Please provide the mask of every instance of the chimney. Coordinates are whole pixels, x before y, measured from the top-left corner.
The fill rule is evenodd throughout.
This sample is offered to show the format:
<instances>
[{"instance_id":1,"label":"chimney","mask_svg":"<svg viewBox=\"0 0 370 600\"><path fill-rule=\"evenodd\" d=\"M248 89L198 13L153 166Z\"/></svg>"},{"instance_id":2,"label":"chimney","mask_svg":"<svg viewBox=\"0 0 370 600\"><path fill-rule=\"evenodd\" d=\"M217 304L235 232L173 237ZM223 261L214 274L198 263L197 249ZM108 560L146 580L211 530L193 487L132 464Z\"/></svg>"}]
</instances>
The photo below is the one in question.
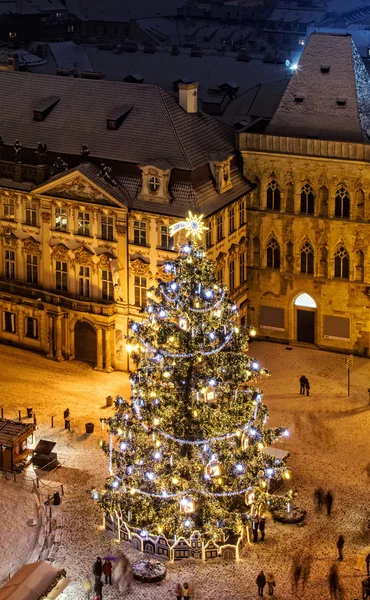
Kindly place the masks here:
<instances>
[{"instance_id":1,"label":"chimney","mask_svg":"<svg viewBox=\"0 0 370 600\"><path fill-rule=\"evenodd\" d=\"M8 57L8 70L15 71L19 71L19 57L17 53L14 53Z\"/></svg>"},{"instance_id":2,"label":"chimney","mask_svg":"<svg viewBox=\"0 0 370 600\"><path fill-rule=\"evenodd\" d=\"M198 93L198 82L192 83L178 83L179 95L179 105L188 113L197 113Z\"/></svg>"}]
</instances>

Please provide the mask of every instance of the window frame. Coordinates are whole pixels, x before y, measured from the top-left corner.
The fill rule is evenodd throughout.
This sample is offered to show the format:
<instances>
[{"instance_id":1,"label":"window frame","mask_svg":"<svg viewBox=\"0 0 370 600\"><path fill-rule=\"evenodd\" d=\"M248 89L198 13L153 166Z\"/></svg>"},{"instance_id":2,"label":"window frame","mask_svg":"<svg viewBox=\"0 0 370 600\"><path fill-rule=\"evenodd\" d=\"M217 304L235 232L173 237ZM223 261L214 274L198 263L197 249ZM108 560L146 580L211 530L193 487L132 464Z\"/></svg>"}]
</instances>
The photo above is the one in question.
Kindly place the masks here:
<instances>
[{"instance_id":1,"label":"window frame","mask_svg":"<svg viewBox=\"0 0 370 600\"><path fill-rule=\"evenodd\" d=\"M33 339L38 340L39 338L38 332L39 333L38 319L34 317L25 316L24 329L24 336L29 339ZM31 334L29 334L30 329L31 330ZM30 328L28 327L31 326Z\"/></svg>"},{"instance_id":2,"label":"window frame","mask_svg":"<svg viewBox=\"0 0 370 600\"><path fill-rule=\"evenodd\" d=\"M334 254L334 278L338 279L349 280L350 270L350 261L349 254L347 250L344 246L339 246L336 250Z\"/></svg>"},{"instance_id":3,"label":"window frame","mask_svg":"<svg viewBox=\"0 0 370 600\"><path fill-rule=\"evenodd\" d=\"M55 289L62 292L68 292L68 263L65 261L55 260ZM65 269L63 268L64 264L66 267ZM59 264L59 269L58 267Z\"/></svg>"},{"instance_id":4,"label":"window frame","mask_svg":"<svg viewBox=\"0 0 370 600\"><path fill-rule=\"evenodd\" d=\"M101 231L101 238L108 241L114 241L114 217L110 215L101 215L100 223Z\"/></svg>"},{"instance_id":5,"label":"window frame","mask_svg":"<svg viewBox=\"0 0 370 600\"><path fill-rule=\"evenodd\" d=\"M68 215L67 208L63 207L56 207L54 213L54 226L56 231L66 232L68 229ZM59 222L57 221L58 217L60 218Z\"/></svg>"},{"instance_id":6,"label":"window frame","mask_svg":"<svg viewBox=\"0 0 370 600\"><path fill-rule=\"evenodd\" d=\"M27 253L26 256L26 281L31 284L38 285L39 279L39 256L35 254L31 254Z\"/></svg>"},{"instance_id":7,"label":"window frame","mask_svg":"<svg viewBox=\"0 0 370 600\"><path fill-rule=\"evenodd\" d=\"M114 294L113 277L111 269L101 269L101 283L102 299L106 301L114 301Z\"/></svg>"},{"instance_id":8,"label":"window frame","mask_svg":"<svg viewBox=\"0 0 370 600\"><path fill-rule=\"evenodd\" d=\"M79 297L84 298L90 298L91 294L91 271L90 266L80 265L79 269L78 282L78 287Z\"/></svg>"},{"instance_id":9,"label":"window frame","mask_svg":"<svg viewBox=\"0 0 370 600\"><path fill-rule=\"evenodd\" d=\"M229 208L229 234L233 233L236 229L235 224L235 208L234 206Z\"/></svg>"},{"instance_id":10,"label":"window frame","mask_svg":"<svg viewBox=\"0 0 370 600\"><path fill-rule=\"evenodd\" d=\"M17 330L16 313L15 313L11 311L3 311L3 330L8 333L11 333L16 334Z\"/></svg>"},{"instance_id":11,"label":"window frame","mask_svg":"<svg viewBox=\"0 0 370 600\"><path fill-rule=\"evenodd\" d=\"M280 270L281 260L281 253L279 244L275 238L270 238L267 245L266 249L267 255L267 264L266 262L267 268L276 270Z\"/></svg>"},{"instance_id":12,"label":"window frame","mask_svg":"<svg viewBox=\"0 0 370 600\"><path fill-rule=\"evenodd\" d=\"M136 245L143 246L147 246L147 225L146 221L144 221L134 220L133 225L133 243Z\"/></svg>"},{"instance_id":13,"label":"window frame","mask_svg":"<svg viewBox=\"0 0 370 600\"><path fill-rule=\"evenodd\" d=\"M245 200L241 200L239 204L239 227L241 227L246 224L246 200L244 199Z\"/></svg>"},{"instance_id":14,"label":"window frame","mask_svg":"<svg viewBox=\"0 0 370 600\"><path fill-rule=\"evenodd\" d=\"M231 294L235 289L235 260L231 260L229 263L229 290Z\"/></svg>"},{"instance_id":15,"label":"window frame","mask_svg":"<svg viewBox=\"0 0 370 600\"><path fill-rule=\"evenodd\" d=\"M341 187L337 189L334 200L334 216L337 218L350 219L350 196L347 189L342 185ZM347 212L349 214L343 214Z\"/></svg>"},{"instance_id":16,"label":"window frame","mask_svg":"<svg viewBox=\"0 0 370 600\"><path fill-rule=\"evenodd\" d=\"M78 211L77 216L77 235L80 235L90 237L91 225L90 213L87 211Z\"/></svg>"},{"instance_id":17,"label":"window frame","mask_svg":"<svg viewBox=\"0 0 370 600\"><path fill-rule=\"evenodd\" d=\"M300 214L306 214L315 215L315 198L311 184L307 183L302 186L300 196Z\"/></svg>"},{"instance_id":18,"label":"window frame","mask_svg":"<svg viewBox=\"0 0 370 600\"><path fill-rule=\"evenodd\" d=\"M300 253L300 273L304 275L314 275L314 251L312 245L307 241L301 246Z\"/></svg>"},{"instance_id":19,"label":"window frame","mask_svg":"<svg viewBox=\"0 0 370 600\"><path fill-rule=\"evenodd\" d=\"M5 196L3 204L3 218L10 221L15 220L15 202L14 198L11 198L7 196Z\"/></svg>"},{"instance_id":20,"label":"window frame","mask_svg":"<svg viewBox=\"0 0 370 600\"><path fill-rule=\"evenodd\" d=\"M217 242L221 241L223 238L223 215L220 213L219 213L216 218L216 224L217 238Z\"/></svg>"},{"instance_id":21,"label":"window frame","mask_svg":"<svg viewBox=\"0 0 370 600\"><path fill-rule=\"evenodd\" d=\"M160 248L166 250L174 250L174 237L170 235L170 226L161 224L160 227ZM165 242L164 244L164 240L166 240Z\"/></svg>"},{"instance_id":22,"label":"window frame","mask_svg":"<svg viewBox=\"0 0 370 600\"><path fill-rule=\"evenodd\" d=\"M280 212L281 208L281 196L280 189L278 183L276 179L271 179L268 184L266 194L266 209L269 210Z\"/></svg>"},{"instance_id":23,"label":"window frame","mask_svg":"<svg viewBox=\"0 0 370 600\"><path fill-rule=\"evenodd\" d=\"M147 305L148 280L146 276L134 275L134 306L138 308L145 308ZM145 281L145 284L142 282Z\"/></svg>"},{"instance_id":24,"label":"window frame","mask_svg":"<svg viewBox=\"0 0 370 600\"><path fill-rule=\"evenodd\" d=\"M15 280L16 268L16 254L15 250L7 249L5 249L4 256L4 273L5 279L10 280ZM13 276L10 276L10 272L11 274Z\"/></svg>"},{"instance_id":25,"label":"window frame","mask_svg":"<svg viewBox=\"0 0 370 600\"><path fill-rule=\"evenodd\" d=\"M37 204L35 201L31 200L27 200L26 202L25 209L25 224L33 226L37 226Z\"/></svg>"},{"instance_id":26,"label":"window frame","mask_svg":"<svg viewBox=\"0 0 370 600\"><path fill-rule=\"evenodd\" d=\"M244 251L239 254L239 284L241 285L246 282L247 277L246 266L246 252Z\"/></svg>"}]
</instances>

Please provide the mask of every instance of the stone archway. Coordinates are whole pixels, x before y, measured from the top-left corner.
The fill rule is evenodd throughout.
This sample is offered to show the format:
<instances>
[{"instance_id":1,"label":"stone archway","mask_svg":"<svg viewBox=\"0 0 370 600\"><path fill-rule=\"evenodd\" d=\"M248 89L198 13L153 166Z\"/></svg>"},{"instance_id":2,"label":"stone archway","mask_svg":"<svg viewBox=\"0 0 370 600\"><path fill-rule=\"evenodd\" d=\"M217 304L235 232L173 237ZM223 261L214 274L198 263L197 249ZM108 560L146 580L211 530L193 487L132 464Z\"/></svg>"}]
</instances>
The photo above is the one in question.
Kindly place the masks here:
<instances>
[{"instance_id":1,"label":"stone archway","mask_svg":"<svg viewBox=\"0 0 370 600\"><path fill-rule=\"evenodd\" d=\"M314 344L316 339L316 313L317 305L314 299L308 293L300 293L293 302L296 310L296 321L297 341Z\"/></svg>"},{"instance_id":2,"label":"stone archway","mask_svg":"<svg viewBox=\"0 0 370 600\"><path fill-rule=\"evenodd\" d=\"M74 332L75 344L74 353L75 359L92 364L95 366L97 361L97 335L95 329L88 321L78 320L75 325Z\"/></svg>"}]
</instances>

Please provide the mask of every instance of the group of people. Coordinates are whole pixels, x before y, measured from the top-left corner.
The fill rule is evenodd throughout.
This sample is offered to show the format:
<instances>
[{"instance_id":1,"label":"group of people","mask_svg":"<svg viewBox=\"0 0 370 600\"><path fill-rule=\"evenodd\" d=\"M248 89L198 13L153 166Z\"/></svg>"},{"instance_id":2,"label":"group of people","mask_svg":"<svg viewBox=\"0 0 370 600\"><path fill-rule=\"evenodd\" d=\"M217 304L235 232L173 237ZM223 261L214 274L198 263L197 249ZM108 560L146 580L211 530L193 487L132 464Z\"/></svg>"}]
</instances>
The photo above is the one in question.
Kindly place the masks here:
<instances>
[{"instance_id":1,"label":"group of people","mask_svg":"<svg viewBox=\"0 0 370 600\"><path fill-rule=\"evenodd\" d=\"M188 583L184 582L183 586L179 583L176 584L175 593L177 600L182 600L182 599L186 600L190 600L191 596L191 589Z\"/></svg>"},{"instance_id":2,"label":"group of people","mask_svg":"<svg viewBox=\"0 0 370 600\"><path fill-rule=\"evenodd\" d=\"M326 506L327 514L330 518L334 497L331 491L326 492L321 488L317 488L314 493L314 498L317 512L321 512L323 507Z\"/></svg>"},{"instance_id":3,"label":"group of people","mask_svg":"<svg viewBox=\"0 0 370 600\"><path fill-rule=\"evenodd\" d=\"M300 381L300 394L309 396L310 389L310 385L309 381L306 376L302 375L300 378L299 383Z\"/></svg>"},{"instance_id":4,"label":"group of people","mask_svg":"<svg viewBox=\"0 0 370 600\"><path fill-rule=\"evenodd\" d=\"M264 514L260 517L259 518L257 514L256 516L252 517L251 524L253 537L253 541L254 543L258 542L258 531L260 531L261 535L261 541L264 541L265 537L266 518Z\"/></svg>"},{"instance_id":5,"label":"group of people","mask_svg":"<svg viewBox=\"0 0 370 600\"><path fill-rule=\"evenodd\" d=\"M258 594L259 596L263 596L264 589L267 583L268 589L269 595L273 595L276 584L273 574L271 573L266 577L263 571L261 570L256 579L256 582L258 590Z\"/></svg>"},{"instance_id":6,"label":"group of people","mask_svg":"<svg viewBox=\"0 0 370 600\"><path fill-rule=\"evenodd\" d=\"M103 564L102 558L98 556L93 566L93 574L95 578L94 588L95 596L98 600L102 600L102 596L103 584L102 577L104 574L105 580L105 584L109 584L112 585L112 564L109 559L105 559Z\"/></svg>"}]
</instances>

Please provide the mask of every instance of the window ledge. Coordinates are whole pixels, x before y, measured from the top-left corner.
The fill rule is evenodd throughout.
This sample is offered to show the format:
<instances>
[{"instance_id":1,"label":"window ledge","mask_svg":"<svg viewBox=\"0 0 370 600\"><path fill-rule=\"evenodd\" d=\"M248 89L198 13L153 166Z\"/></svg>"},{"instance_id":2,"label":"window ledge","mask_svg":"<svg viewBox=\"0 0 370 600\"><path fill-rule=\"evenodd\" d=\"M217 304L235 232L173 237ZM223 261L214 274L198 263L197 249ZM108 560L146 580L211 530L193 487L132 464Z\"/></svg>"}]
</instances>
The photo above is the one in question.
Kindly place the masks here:
<instances>
[{"instance_id":1,"label":"window ledge","mask_svg":"<svg viewBox=\"0 0 370 600\"><path fill-rule=\"evenodd\" d=\"M131 245L134 245L140 247L150 248L150 244L144 243L142 244L137 242L131 241L129 241L130 246Z\"/></svg>"},{"instance_id":2,"label":"window ledge","mask_svg":"<svg viewBox=\"0 0 370 600\"><path fill-rule=\"evenodd\" d=\"M174 249L176 248L168 248L160 246L157 246L156 249L161 251L168 252L178 252Z\"/></svg>"},{"instance_id":3,"label":"window ledge","mask_svg":"<svg viewBox=\"0 0 370 600\"><path fill-rule=\"evenodd\" d=\"M11 218L1 217L0 220L0 224L3 225L9 225L10 223L17 224L18 224L17 220L15 218Z\"/></svg>"},{"instance_id":4,"label":"window ledge","mask_svg":"<svg viewBox=\"0 0 370 600\"><path fill-rule=\"evenodd\" d=\"M55 228L50 228L50 231L53 233L62 234L66 236L70 236L72 232L70 231L57 229Z\"/></svg>"},{"instance_id":5,"label":"window ledge","mask_svg":"<svg viewBox=\"0 0 370 600\"><path fill-rule=\"evenodd\" d=\"M23 229L24 227L31 228L32 231L38 232L40 230L40 226L38 225L28 224L25 222L23 222L22 225Z\"/></svg>"},{"instance_id":6,"label":"window ledge","mask_svg":"<svg viewBox=\"0 0 370 600\"><path fill-rule=\"evenodd\" d=\"M79 233L74 233L76 239L77 239L81 238L82 240L87 239L94 239L94 236L90 235L86 235Z\"/></svg>"},{"instance_id":7,"label":"window ledge","mask_svg":"<svg viewBox=\"0 0 370 600\"><path fill-rule=\"evenodd\" d=\"M114 238L110 239L99 236L98 235L96 239L99 239L97 240L111 243L117 243L118 240Z\"/></svg>"}]
</instances>

